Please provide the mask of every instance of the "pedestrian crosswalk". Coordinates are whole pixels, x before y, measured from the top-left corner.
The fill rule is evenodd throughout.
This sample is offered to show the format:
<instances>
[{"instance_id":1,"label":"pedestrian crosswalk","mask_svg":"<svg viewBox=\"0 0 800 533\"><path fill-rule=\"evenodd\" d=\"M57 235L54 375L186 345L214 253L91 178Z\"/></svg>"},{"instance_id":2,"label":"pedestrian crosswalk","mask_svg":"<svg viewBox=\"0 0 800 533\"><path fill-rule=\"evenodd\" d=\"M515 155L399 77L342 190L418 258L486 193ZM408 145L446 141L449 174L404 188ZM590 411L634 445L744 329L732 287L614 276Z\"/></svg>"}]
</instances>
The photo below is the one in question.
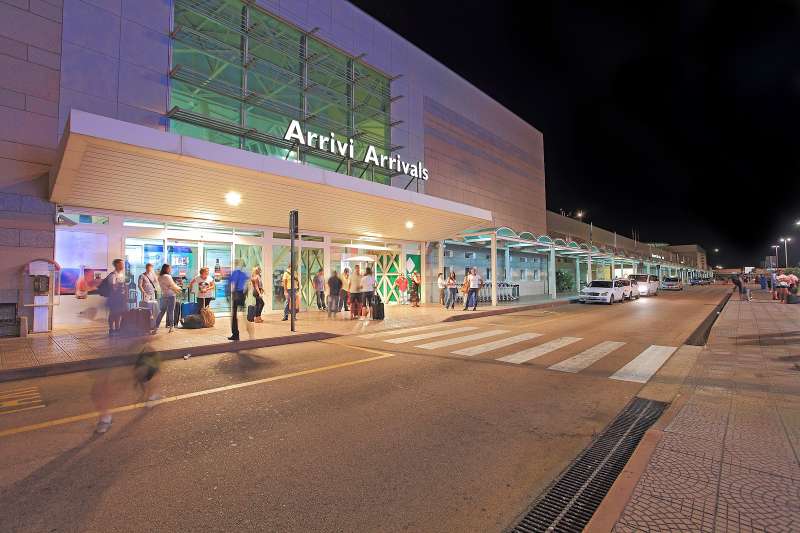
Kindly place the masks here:
<instances>
[{"instance_id":1,"label":"pedestrian crosswalk","mask_svg":"<svg viewBox=\"0 0 800 533\"><path fill-rule=\"evenodd\" d=\"M402 328L362 335L358 338L373 339L395 345L407 344L422 350L443 350L452 355L466 357L481 357L513 365L524 365L548 355L547 370L576 374L588 369L616 351L614 362L642 350L620 368L606 377L613 380L645 384L663 365L678 347L654 345L644 347L628 346L626 342L614 340L604 340L590 345L588 340L580 337L568 336L555 337L537 343L538 339L547 335L539 332L513 332L503 329L483 328L476 326L454 326L442 323L409 328ZM561 359L551 365L556 357Z\"/></svg>"}]
</instances>

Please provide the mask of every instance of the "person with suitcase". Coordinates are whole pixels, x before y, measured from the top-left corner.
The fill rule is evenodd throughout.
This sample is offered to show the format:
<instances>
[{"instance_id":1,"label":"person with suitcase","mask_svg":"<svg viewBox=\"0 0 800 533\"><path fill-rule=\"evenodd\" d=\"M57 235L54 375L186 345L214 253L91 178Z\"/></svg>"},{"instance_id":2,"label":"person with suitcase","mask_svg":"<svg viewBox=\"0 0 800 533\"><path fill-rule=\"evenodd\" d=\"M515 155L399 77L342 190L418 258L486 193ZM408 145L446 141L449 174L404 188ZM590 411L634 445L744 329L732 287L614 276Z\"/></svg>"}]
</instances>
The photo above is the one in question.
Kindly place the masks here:
<instances>
[{"instance_id":1,"label":"person with suitcase","mask_svg":"<svg viewBox=\"0 0 800 533\"><path fill-rule=\"evenodd\" d=\"M157 329L156 318L160 316L160 305L158 301L158 295L157 291L158 283L158 278L155 273L153 265L150 263L145 264L145 272L139 276L137 285L141 293L141 305L150 309L151 317L151 322L150 326L151 334L155 334Z\"/></svg>"},{"instance_id":2,"label":"person with suitcase","mask_svg":"<svg viewBox=\"0 0 800 533\"><path fill-rule=\"evenodd\" d=\"M115 259L112 263L114 270L104 278L97 290L100 295L107 298L109 336L119 335L121 328L123 315L127 311L128 291L126 276L124 269L124 261L121 259Z\"/></svg>"},{"instance_id":3,"label":"person with suitcase","mask_svg":"<svg viewBox=\"0 0 800 533\"><path fill-rule=\"evenodd\" d=\"M166 315L166 326L171 334L176 324L175 323L177 296L182 293L182 288L176 283L171 275L171 266L168 264L163 264L158 278L159 286L161 291L160 312L156 320L156 326L160 325L162 316Z\"/></svg>"}]
</instances>

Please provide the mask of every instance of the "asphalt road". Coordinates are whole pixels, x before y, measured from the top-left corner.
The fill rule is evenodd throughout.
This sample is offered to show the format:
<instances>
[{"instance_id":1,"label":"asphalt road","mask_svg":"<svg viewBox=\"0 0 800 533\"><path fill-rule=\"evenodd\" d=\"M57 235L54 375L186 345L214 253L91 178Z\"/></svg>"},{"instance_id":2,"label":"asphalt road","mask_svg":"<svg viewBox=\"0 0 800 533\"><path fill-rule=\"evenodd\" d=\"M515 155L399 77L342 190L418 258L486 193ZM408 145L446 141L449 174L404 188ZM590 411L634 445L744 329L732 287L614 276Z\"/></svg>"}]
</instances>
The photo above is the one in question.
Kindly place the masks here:
<instances>
[{"instance_id":1,"label":"asphalt road","mask_svg":"<svg viewBox=\"0 0 800 533\"><path fill-rule=\"evenodd\" d=\"M502 531L644 385L640 382L614 379L652 370L652 346L678 347L713 308L728 288L698 287L613 306L570 305L546 311L529 311L438 325L373 337L351 336L325 341L171 361L163 364L159 387L164 400L152 407L143 407L127 367L0 384L0 398L20 393L40 396L44 407L0 416L0 531L379 531L470 532ZM96 419L90 393L98 378L113 383L115 412L112 429L102 437L92 433Z\"/></svg>"}]
</instances>

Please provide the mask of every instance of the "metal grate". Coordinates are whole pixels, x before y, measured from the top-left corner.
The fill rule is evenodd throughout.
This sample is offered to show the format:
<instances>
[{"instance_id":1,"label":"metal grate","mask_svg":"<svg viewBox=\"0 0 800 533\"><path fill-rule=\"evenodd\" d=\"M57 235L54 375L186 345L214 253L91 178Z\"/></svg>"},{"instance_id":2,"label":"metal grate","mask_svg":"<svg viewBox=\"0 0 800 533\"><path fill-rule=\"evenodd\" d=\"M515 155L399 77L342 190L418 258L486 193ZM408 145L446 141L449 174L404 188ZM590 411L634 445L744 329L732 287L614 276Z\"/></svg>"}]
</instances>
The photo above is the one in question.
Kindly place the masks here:
<instances>
[{"instance_id":1,"label":"metal grate","mask_svg":"<svg viewBox=\"0 0 800 533\"><path fill-rule=\"evenodd\" d=\"M557 531L562 532L578 532L582 531L622 470L646 431L661 415L668 404L636 397L549 487L534 503L530 510L510 531L523 533Z\"/></svg>"}]
</instances>

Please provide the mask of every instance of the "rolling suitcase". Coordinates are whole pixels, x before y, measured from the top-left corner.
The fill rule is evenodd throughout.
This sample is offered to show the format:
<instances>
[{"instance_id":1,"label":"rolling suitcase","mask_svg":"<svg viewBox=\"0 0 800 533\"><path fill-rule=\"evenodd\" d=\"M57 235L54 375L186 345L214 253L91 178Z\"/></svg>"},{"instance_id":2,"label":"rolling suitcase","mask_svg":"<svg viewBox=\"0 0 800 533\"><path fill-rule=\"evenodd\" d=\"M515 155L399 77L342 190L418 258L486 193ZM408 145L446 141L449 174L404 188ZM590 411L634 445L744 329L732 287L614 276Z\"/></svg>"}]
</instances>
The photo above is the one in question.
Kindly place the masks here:
<instances>
[{"instance_id":1,"label":"rolling suitcase","mask_svg":"<svg viewBox=\"0 0 800 533\"><path fill-rule=\"evenodd\" d=\"M186 302L180 303L180 311L179 316L176 316L175 320L176 324L180 321L181 324L184 324L186 318L192 315L199 315L200 308L198 302L192 302L187 300ZM183 320L180 320L180 317L183 317Z\"/></svg>"},{"instance_id":2,"label":"rolling suitcase","mask_svg":"<svg viewBox=\"0 0 800 533\"><path fill-rule=\"evenodd\" d=\"M384 304L379 301L372 304L372 318L375 320L383 320L385 316L384 311Z\"/></svg>"},{"instance_id":3,"label":"rolling suitcase","mask_svg":"<svg viewBox=\"0 0 800 533\"><path fill-rule=\"evenodd\" d=\"M123 316L121 328L123 335L130 336L141 336L149 334L151 327L151 309L147 307L139 307L128 310Z\"/></svg>"}]
</instances>

